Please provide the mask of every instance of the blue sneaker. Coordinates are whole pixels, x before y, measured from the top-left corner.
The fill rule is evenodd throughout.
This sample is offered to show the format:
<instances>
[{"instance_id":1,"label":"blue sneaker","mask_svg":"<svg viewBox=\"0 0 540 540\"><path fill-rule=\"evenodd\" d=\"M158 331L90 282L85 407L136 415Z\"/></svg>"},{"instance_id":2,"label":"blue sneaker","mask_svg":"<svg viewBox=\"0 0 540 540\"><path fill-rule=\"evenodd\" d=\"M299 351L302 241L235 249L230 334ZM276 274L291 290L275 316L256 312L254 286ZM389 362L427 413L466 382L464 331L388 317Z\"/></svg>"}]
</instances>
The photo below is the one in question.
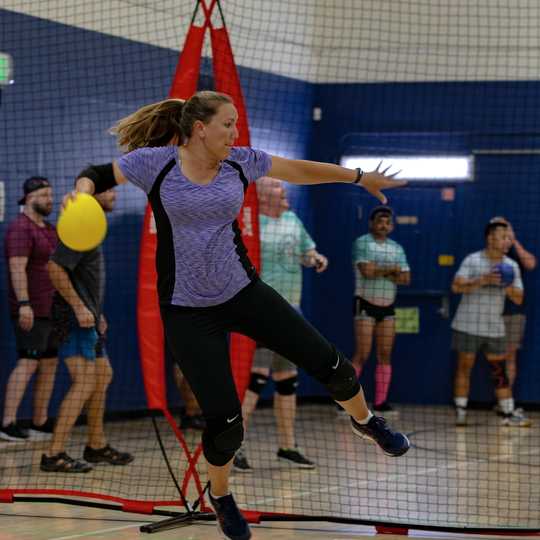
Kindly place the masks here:
<instances>
[{"instance_id":1,"label":"blue sneaker","mask_svg":"<svg viewBox=\"0 0 540 540\"><path fill-rule=\"evenodd\" d=\"M209 498L216 514L219 530L223 535L225 539L234 540L249 540L252 535L247 522L240 512L231 494L214 499L209 491Z\"/></svg>"},{"instance_id":2,"label":"blue sneaker","mask_svg":"<svg viewBox=\"0 0 540 540\"><path fill-rule=\"evenodd\" d=\"M405 454L410 449L410 443L407 437L403 434L392 430L388 427L384 418L373 415L367 424L360 424L351 417L352 431L361 437L376 443L387 455L395 457Z\"/></svg>"}]
</instances>

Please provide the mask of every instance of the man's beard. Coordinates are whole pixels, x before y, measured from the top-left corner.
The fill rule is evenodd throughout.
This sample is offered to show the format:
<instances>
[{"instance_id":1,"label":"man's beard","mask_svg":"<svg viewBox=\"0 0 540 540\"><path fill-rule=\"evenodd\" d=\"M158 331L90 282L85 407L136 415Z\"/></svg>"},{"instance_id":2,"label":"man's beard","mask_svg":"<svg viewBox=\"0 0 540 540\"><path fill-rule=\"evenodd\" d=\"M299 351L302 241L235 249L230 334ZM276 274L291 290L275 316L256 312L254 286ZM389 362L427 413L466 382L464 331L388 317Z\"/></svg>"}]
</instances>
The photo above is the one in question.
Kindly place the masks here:
<instances>
[{"instance_id":1,"label":"man's beard","mask_svg":"<svg viewBox=\"0 0 540 540\"><path fill-rule=\"evenodd\" d=\"M47 206L42 206L36 203L35 202L32 206L33 211L42 216L42 217L46 217L49 216L53 209Z\"/></svg>"}]
</instances>

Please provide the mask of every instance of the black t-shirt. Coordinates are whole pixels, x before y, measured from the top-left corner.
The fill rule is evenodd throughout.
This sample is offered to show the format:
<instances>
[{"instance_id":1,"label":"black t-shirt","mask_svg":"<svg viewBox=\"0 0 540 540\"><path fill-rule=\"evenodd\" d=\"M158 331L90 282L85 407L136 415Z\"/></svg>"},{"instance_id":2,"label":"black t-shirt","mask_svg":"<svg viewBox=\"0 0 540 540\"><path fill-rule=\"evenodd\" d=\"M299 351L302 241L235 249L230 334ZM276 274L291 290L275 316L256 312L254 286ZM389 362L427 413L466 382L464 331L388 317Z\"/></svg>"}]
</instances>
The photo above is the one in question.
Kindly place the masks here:
<instances>
[{"instance_id":1,"label":"black t-shirt","mask_svg":"<svg viewBox=\"0 0 540 540\"><path fill-rule=\"evenodd\" d=\"M503 315L521 314L525 313L525 305L527 297L525 283L527 271L524 267L513 245L507 254L507 256L513 260L518 264L521 274L524 285L524 299L522 305L517 305L511 301L508 297L506 297Z\"/></svg>"},{"instance_id":2,"label":"black t-shirt","mask_svg":"<svg viewBox=\"0 0 540 540\"><path fill-rule=\"evenodd\" d=\"M101 246L89 251L83 252L75 251L67 247L60 241L57 247L51 257L51 260L66 270L70 278L72 284L77 293L85 305L94 315L97 325L102 308L104 293L105 271L103 254ZM55 303L58 302L67 304L60 294L56 293Z\"/></svg>"}]
</instances>

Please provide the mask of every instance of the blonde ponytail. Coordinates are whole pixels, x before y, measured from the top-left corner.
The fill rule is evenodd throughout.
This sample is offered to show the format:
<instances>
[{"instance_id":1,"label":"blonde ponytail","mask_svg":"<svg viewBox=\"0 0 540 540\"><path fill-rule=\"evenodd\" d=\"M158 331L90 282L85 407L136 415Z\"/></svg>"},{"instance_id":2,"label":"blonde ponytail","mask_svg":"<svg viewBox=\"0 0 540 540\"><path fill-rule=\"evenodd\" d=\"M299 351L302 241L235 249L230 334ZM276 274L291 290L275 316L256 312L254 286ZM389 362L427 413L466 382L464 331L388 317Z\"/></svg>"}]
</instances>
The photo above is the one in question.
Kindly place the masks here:
<instances>
[{"instance_id":1,"label":"blonde ponytail","mask_svg":"<svg viewBox=\"0 0 540 540\"><path fill-rule=\"evenodd\" d=\"M177 99L169 99L144 106L128 116L121 119L109 131L117 137L118 145L127 152L144 147L166 146L176 135L179 144L183 138L180 122L185 101Z\"/></svg>"},{"instance_id":2,"label":"blonde ponytail","mask_svg":"<svg viewBox=\"0 0 540 540\"><path fill-rule=\"evenodd\" d=\"M109 131L117 137L118 145L127 152L144 147L167 146L176 137L177 144L181 144L191 137L193 125L197 120L207 124L215 114L220 106L224 104L233 104L232 100L228 95L212 91L199 91L186 101L175 99L169 99L144 106L128 116L119 120Z\"/></svg>"}]
</instances>

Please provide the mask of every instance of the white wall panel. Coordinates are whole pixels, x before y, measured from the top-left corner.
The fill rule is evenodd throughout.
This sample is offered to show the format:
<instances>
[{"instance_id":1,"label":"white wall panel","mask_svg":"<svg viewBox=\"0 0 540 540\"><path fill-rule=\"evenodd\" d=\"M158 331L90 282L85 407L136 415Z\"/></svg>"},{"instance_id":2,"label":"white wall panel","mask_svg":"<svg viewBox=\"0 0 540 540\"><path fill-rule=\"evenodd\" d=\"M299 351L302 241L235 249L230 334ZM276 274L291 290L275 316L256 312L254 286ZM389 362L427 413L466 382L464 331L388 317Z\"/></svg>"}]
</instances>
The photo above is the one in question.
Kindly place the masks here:
<instances>
[{"instance_id":1,"label":"white wall panel","mask_svg":"<svg viewBox=\"0 0 540 540\"><path fill-rule=\"evenodd\" d=\"M241 65L311 81L324 82L489 80L538 79L540 69L540 1L533 0L221 0L237 61ZM94 0L83 2L79 0L1 0L0 7L41 18L176 50L181 48L194 5L194 0Z\"/></svg>"}]
</instances>

